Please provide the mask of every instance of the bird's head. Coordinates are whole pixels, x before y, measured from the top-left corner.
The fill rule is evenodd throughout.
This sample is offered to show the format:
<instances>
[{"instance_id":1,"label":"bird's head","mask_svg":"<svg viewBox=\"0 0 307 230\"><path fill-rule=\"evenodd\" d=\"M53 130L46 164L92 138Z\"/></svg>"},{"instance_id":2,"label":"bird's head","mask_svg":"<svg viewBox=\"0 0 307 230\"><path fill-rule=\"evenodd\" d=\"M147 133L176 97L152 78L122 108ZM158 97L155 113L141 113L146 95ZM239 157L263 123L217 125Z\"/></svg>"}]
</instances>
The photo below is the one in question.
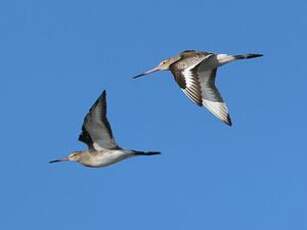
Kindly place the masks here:
<instances>
[{"instance_id":1,"label":"bird's head","mask_svg":"<svg viewBox=\"0 0 307 230\"><path fill-rule=\"evenodd\" d=\"M169 70L170 66L181 58L178 54L177 56L172 57L164 60L159 63L159 65L149 70L138 75L133 77L133 79L134 79L150 74L158 71L162 71Z\"/></svg>"},{"instance_id":2,"label":"bird's head","mask_svg":"<svg viewBox=\"0 0 307 230\"><path fill-rule=\"evenodd\" d=\"M59 159L50 161L49 163L54 163L68 161L74 161L78 162L80 160L81 156L81 152L79 151L75 151L73 152L66 157Z\"/></svg>"},{"instance_id":3,"label":"bird's head","mask_svg":"<svg viewBox=\"0 0 307 230\"><path fill-rule=\"evenodd\" d=\"M71 153L68 157L69 161L79 161L81 157L81 152L79 151L75 151Z\"/></svg>"}]
</instances>

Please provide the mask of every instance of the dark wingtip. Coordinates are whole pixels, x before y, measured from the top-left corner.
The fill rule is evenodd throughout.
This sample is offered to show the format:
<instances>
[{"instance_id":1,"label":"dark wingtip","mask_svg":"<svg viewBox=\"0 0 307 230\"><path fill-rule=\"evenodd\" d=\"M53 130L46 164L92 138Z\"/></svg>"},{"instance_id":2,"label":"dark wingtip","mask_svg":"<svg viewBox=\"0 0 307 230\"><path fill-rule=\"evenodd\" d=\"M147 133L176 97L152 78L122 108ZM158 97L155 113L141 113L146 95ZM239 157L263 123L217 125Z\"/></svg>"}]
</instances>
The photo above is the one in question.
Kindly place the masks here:
<instances>
[{"instance_id":1,"label":"dark wingtip","mask_svg":"<svg viewBox=\"0 0 307 230\"><path fill-rule=\"evenodd\" d=\"M230 114L229 116L228 114L227 119L224 123L231 127L232 125L232 121L230 117Z\"/></svg>"},{"instance_id":2,"label":"dark wingtip","mask_svg":"<svg viewBox=\"0 0 307 230\"><path fill-rule=\"evenodd\" d=\"M100 96L98 97L93 106L98 104L99 101L102 101L106 99L106 90L103 90Z\"/></svg>"},{"instance_id":3,"label":"dark wingtip","mask_svg":"<svg viewBox=\"0 0 307 230\"><path fill-rule=\"evenodd\" d=\"M106 96L106 90L103 90L102 94L101 95L102 98L105 98Z\"/></svg>"},{"instance_id":4,"label":"dark wingtip","mask_svg":"<svg viewBox=\"0 0 307 230\"><path fill-rule=\"evenodd\" d=\"M103 90L103 91L100 96L96 99L95 103L93 104L89 110L89 112L93 112L91 111L99 104L97 103L102 103L104 107L105 112L106 110L106 90Z\"/></svg>"}]
</instances>

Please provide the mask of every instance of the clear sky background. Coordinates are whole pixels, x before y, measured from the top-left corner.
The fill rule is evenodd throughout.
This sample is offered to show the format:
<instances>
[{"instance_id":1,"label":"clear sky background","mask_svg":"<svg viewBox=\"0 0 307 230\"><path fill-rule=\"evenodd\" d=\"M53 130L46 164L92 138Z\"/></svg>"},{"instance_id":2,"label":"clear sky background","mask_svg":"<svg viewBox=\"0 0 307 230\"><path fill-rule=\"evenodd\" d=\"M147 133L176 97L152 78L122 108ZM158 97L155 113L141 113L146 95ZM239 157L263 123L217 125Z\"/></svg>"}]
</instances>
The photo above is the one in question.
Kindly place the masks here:
<instances>
[{"instance_id":1,"label":"clear sky background","mask_svg":"<svg viewBox=\"0 0 307 230\"><path fill-rule=\"evenodd\" d=\"M55 230L112 229L154 230L158 229L263 230L307 230L307 153L306 149L307 87L306 55L307 27L307 1L243 1L206 1L200 0L178 1L101 1L97 0L77 1L6 0L0 2L0 100L1 106L0 229L38 229ZM230 109L233 124L231 128L220 122L205 110L192 104L179 89L169 72L158 73L147 78L132 81L132 76L154 66L164 59L186 49L193 49L235 54L254 52L264 54L263 58L232 63L218 70L217 84ZM48 165L48 161L87 147L77 140L84 116L104 88L108 94L108 115L117 141L123 147L142 150L155 150L163 152L161 156L130 159L107 168L91 169L72 163Z\"/></svg>"}]
</instances>

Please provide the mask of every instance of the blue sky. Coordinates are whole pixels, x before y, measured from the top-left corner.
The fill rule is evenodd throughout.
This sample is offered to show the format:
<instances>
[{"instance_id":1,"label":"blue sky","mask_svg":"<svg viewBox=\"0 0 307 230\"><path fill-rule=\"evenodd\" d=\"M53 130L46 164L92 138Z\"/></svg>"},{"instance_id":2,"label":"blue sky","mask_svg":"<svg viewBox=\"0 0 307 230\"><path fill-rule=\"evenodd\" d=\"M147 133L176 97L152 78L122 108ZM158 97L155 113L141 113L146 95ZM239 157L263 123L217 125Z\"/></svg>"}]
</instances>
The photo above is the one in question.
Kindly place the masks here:
<instances>
[{"instance_id":1,"label":"blue sky","mask_svg":"<svg viewBox=\"0 0 307 230\"><path fill-rule=\"evenodd\" d=\"M307 228L306 123L307 73L306 69L307 1L221 1L166 1L162 0L148 1L66 1L12 0L0 2L0 70L1 134L0 203L1 229L116 229L167 229L254 230L291 229L302 230ZM263 58L233 63L219 69L217 83L230 109L234 127L229 128L203 109L192 104L182 93L168 72L159 73L143 79L133 81L130 77L158 64L161 60L186 49L195 49L235 54L257 52L265 54ZM84 116L104 88L108 93L108 116L118 143L123 147L144 150L160 150L163 154L159 157L130 159L108 168L96 169L85 168L73 163L49 165L47 161L86 147L77 140Z\"/></svg>"}]
</instances>

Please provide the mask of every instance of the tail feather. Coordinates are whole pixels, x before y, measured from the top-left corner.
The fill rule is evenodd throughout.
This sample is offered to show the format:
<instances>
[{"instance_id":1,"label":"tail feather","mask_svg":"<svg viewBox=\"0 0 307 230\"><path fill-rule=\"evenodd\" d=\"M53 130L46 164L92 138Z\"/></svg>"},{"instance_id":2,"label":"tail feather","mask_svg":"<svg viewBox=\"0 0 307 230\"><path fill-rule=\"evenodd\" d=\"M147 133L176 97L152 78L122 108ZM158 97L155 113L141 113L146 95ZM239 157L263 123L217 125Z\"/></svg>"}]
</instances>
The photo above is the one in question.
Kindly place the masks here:
<instances>
[{"instance_id":1,"label":"tail feather","mask_svg":"<svg viewBox=\"0 0 307 230\"><path fill-rule=\"evenodd\" d=\"M151 156L152 155L159 155L162 153L160 152L155 152L151 151L147 152L139 151L134 151L134 154L137 155Z\"/></svg>"},{"instance_id":2,"label":"tail feather","mask_svg":"<svg viewBox=\"0 0 307 230\"><path fill-rule=\"evenodd\" d=\"M249 59L264 56L261 54L242 54L240 55L234 55L233 57L236 59Z\"/></svg>"}]
</instances>

